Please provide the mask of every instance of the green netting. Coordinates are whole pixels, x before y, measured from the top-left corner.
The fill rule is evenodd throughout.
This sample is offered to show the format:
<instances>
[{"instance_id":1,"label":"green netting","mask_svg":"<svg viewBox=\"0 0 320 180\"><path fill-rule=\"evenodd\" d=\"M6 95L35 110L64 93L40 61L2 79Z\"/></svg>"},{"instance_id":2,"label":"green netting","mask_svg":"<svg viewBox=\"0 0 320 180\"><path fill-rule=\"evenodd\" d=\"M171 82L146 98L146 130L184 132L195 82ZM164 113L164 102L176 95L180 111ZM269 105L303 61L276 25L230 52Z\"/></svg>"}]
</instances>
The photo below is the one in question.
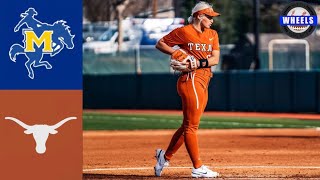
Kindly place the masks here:
<instances>
[{"instance_id":1,"label":"green netting","mask_svg":"<svg viewBox=\"0 0 320 180\"><path fill-rule=\"evenodd\" d=\"M125 52L109 54L95 54L87 52L83 52L83 74L135 74L139 68L138 63L140 59L140 68L142 74L147 73L168 73L172 72L169 66L169 56L165 54L154 48L154 46L147 46L145 47L141 47L139 51L135 50L130 50ZM305 56L304 51L299 51L292 49L287 50L289 51L276 51L277 49L274 52L274 70L300 70L305 69ZM320 52L310 52L310 69L320 69ZM268 52L263 50L260 54L261 69L266 70L268 69ZM222 50L220 55L227 54L228 51ZM219 71L219 67L215 71Z\"/></svg>"},{"instance_id":2,"label":"green netting","mask_svg":"<svg viewBox=\"0 0 320 180\"><path fill-rule=\"evenodd\" d=\"M96 54L84 52L83 57L83 74L125 74L137 73L139 68L138 63L140 60L140 65L141 73L170 73L169 62L169 56L157 50L153 47L146 47L139 50L140 51L134 50L130 50L125 52L109 54Z\"/></svg>"},{"instance_id":3,"label":"green netting","mask_svg":"<svg viewBox=\"0 0 320 180\"><path fill-rule=\"evenodd\" d=\"M284 51L279 52L275 51L273 54L273 58L274 70L305 70L306 66L305 59L305 51L301 51L289 50L291 51L283 52ZM315 69L320 69L320 52L318 51L311 51L310 54L310 69L317 70ZM269 59L268 52L265 51L260 53L260 57L261 69L265 69L265 70L269 69Z\"/></svg>"}]
</instances>

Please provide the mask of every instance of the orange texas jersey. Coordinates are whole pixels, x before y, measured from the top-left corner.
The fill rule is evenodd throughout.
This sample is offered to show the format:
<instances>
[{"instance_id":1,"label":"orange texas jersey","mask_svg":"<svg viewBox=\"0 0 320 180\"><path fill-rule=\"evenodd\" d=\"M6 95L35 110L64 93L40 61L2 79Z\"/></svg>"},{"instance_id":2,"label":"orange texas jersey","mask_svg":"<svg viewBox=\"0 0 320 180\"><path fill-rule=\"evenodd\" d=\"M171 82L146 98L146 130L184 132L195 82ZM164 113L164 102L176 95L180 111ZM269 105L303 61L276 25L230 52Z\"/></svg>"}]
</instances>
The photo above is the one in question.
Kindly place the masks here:
<instances>
[{"instance_id":1,"label":"orange texas jersey","mask_svg":"<svg viewBox=\"0 0 320 180\"><path fill-rule=\"evenodd\" d=\"M193 26L194 25L190 24L183 27L175 29L167 35L163 37L164 42L168 45L172 47L175 45L177 45L181 48L185 50L196 58L199 59L205 59L211 56L213 50L220 50L219 47L219 40L218 35L216 31L211 29L206 29L201 33L196 30Z\"/></svg>"}]
</instances>

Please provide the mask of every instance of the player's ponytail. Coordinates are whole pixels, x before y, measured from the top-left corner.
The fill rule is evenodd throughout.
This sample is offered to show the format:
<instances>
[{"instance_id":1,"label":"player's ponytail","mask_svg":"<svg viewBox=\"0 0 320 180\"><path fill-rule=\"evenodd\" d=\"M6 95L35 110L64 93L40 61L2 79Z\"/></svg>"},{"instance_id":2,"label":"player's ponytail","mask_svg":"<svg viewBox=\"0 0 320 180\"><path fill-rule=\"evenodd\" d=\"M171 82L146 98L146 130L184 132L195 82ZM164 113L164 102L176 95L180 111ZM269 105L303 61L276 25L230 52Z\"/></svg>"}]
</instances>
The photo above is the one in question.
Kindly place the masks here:
<instances>
[{"instance_id":1,"label":"player's ponytail","mask_svg":"<svg viewBox=\"0 0 320 180\"><path fill-rule=\"evenodd\" d=\"M193 19L194 17L192 15L188 17L188 21L190 25L193 21Z\"/></svg>"}]
</instances>

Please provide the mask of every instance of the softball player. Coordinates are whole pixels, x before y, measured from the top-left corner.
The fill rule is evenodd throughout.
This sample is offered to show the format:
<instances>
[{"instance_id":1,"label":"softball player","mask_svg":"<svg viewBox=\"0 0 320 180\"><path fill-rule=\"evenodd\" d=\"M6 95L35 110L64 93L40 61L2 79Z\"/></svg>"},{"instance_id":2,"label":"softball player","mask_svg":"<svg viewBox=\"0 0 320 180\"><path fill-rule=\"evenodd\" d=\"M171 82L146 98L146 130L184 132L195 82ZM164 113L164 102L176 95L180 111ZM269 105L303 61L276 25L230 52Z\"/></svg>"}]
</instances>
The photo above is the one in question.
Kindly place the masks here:
<instances>
[{"instance_id":1,"label":"softball player","mask_svg":"<svg viewBox=\"0 0 320 180\"><path fill-rule=\"evenodd\" d=\"M205 2L198 2L192 10L192 14L188 20L190 24L176 29L158 41L155 47L164 53L171 55L171 67L174 69L182 72L177 82L177 91L182 100L183 118L183 122L180 128L174 134L166 151L159 149L156 150L156 156L157 162L154 168L156 176L161 176L162 169L170 164L169 162L173 156L181 146L184 143L193 164L192 177L202 177L206 178L211 177L217 177L218 173L211 170L207 167L203 165L199 155L197 132L199 125L201 116L206 106L208 98L208 86L211 76L212 78L211 67L218 64L220 55L218 33L214 30L210 29L210 27L213 23L213 17L221 15L213 10L211 5ZM177 45L181 48L176 50L171 47Z\"/></svg>"}]
</instances>

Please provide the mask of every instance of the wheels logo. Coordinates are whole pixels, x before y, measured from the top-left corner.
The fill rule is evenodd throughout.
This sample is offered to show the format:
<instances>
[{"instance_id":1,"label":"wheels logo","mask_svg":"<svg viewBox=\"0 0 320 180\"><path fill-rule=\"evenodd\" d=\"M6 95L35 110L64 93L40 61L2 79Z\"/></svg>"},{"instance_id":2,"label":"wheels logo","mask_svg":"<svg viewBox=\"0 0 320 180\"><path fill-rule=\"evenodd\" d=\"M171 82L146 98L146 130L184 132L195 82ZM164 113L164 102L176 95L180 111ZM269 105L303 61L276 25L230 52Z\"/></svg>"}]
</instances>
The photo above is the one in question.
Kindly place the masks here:
<instances>
[{"instance_id":1,"label":"wheels logo","mask_svg":"<svg viewBox=\"0 0 320 180\"><path fill-rule=\"evenodd\" d=\"M316 29L317 21L317 15L314 9L308 4L304 2L297 1L288 4L281 13L279 20L281 27L281 29L284 33L293 38L300 39L304 38L308 36Z\"/></svg>"}]
</instances>

